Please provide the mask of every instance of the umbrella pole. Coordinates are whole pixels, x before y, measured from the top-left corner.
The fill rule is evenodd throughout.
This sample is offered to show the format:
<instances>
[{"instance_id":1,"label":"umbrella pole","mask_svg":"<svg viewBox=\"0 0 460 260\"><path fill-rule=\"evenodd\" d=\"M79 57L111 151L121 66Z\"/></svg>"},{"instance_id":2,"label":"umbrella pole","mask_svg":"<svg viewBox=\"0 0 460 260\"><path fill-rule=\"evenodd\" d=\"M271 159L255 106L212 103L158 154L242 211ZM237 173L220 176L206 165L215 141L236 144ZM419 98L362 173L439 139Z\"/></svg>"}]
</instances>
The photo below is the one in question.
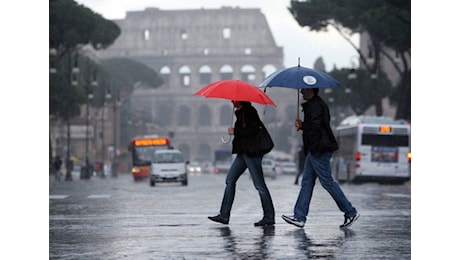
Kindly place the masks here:
<instances>
[{"instance_id":1,"label":"umbrella pole","mask_svg":"<svg viewBox=\"0 0 460 260\"><path fill-rule=\"evenodd\" d=\"M300 89L298 89L297 96L297 112L296 119L299 119L299 115L300 101Z\"/></svg>"}]
</instances>

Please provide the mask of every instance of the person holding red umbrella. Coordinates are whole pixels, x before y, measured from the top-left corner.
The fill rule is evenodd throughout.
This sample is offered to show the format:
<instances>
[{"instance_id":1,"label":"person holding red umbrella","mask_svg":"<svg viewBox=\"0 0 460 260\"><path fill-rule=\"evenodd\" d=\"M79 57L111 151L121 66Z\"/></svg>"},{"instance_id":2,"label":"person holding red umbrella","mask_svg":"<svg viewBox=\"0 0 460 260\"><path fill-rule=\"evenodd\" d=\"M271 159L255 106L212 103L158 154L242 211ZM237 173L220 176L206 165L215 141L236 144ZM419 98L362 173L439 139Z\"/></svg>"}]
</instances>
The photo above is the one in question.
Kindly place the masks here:
<instances>
[{"instance_id":1,"label":"person holding red umbrella","mask_svg":"<svg viewBox=\"0 0 460 260\"><path fill-rule=\"evenodd\" d=\"M240 176L248 169L255 187L259 194L263 210L263 219L253 224L256 226L271 226L275 224L275 212L271 196L265 181L261 162L264 154L260 153L251 153L248 148L250 140L254 138L259 127L263 125L259 117L256 109L252 106L250 102L244 101L232 101L235 110L236 120L234 127L228 127L228 134L234 136L232 143L232 153L237 155L231 166L226 178L226 184L219 214L215 216L208 216L210 220L224 224L228 224L230 218L232 205L234 200L236 189L236 184Z\"/></svg>"},{"instance_id":2,"label":"person holding red umbrella","mask_svg":"<svg viewBox=\"0 0 460 260\"><path fill-rule=\"evenodd\" d=\"M301 91L303 98L306 102L302 104L304 115L304 121L297 118L295 122L296 129L303 131L302 136L304 145L305 161L300 189L296 203L294 207L294 215L290 216L283 215L282 218L288 223L302 228L305 224L314 187L317 177L321 184L335 201L339 209L344 213L345 221L339 228L345 228L350 226L358 219L360 215L347 198L340 187L333 179L331 172L330 160L333 152L338 149L338 145L331 129L330 124L330 115L328 106L318 95L319 88L302 88Z\"/></svg>"}]
</instances>

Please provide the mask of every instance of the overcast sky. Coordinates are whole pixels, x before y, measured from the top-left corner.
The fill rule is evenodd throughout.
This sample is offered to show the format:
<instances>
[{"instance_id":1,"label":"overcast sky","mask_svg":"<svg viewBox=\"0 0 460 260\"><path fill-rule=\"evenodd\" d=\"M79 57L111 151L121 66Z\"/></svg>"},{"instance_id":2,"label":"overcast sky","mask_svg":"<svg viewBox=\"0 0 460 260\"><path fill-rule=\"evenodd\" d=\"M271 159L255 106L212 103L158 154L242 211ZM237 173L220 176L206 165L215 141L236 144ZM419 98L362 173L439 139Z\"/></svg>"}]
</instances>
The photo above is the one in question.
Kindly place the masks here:
<instances>
[{"instance_id":1,"label":"overcast sky","mask_svg":"<svg viewBox=\"0 0 460 260\"><path fill-rule=\"evenodd\" d=\"M103 16L107 19L123 19L127 11L141 11L148 7L156 7L163 10L182 9L197 9L204 8L209 9L219 8L223 6L246 8L259 8L266 17L277 45L284 48L284 66L289 67L296 66L298 61L298 57L300 57L301 65L307 67L312 67L314 62L318 57L322 56L326 66L327 71L332 70L334 63L338 68L346 67L350 67L353 57L356 53L349 43L343 38L333 29L326 33L319 33L311 32L306 28L301 28L294 19L287 9L290 2L289 0L272 0L268 1L254 0L206 0L196 1L174 0L75 0L79 3L82 4ZM358 45L359 35L353 35L353 42Z\"/></svg>"}]
</instances>

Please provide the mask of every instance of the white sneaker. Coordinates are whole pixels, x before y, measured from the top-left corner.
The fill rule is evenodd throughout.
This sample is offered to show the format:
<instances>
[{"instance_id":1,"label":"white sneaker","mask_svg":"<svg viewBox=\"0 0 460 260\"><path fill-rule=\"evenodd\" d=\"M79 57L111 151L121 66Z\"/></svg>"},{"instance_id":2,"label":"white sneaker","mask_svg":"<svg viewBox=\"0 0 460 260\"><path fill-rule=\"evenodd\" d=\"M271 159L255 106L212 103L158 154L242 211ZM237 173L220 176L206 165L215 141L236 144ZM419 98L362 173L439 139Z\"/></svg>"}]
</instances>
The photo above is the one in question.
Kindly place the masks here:
<instances>
[{"instance_id":1,"label":"white sneaker","mask_svg":"<svg viewBox=\"0 0 460 260\"><path fill-rule=\"evenodd\" d=\"M282 215L283 220L284 220L288 223L294 225L298 227L303 228L305 224L305 222L298 219L294 216L288 216Z\"/></svg>"}]
</instances>

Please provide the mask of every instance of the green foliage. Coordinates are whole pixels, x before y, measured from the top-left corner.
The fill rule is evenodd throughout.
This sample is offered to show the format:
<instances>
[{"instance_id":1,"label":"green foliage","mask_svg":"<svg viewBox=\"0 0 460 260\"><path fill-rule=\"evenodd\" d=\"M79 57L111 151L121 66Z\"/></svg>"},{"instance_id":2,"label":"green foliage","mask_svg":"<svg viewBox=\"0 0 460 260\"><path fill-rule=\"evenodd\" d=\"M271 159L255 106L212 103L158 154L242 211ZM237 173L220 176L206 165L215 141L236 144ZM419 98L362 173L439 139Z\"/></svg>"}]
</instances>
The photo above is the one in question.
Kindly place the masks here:
<instances>
[{"instance_id":1,"label":"green foliage","mask_svg":"<svg viewBox=\"0 0 460 260\"><path fill-rule=\"evenodd\" d=\"M366 109L379 102L383 98L388 96L393 90L391 83L385 74L378 75L378 78L373 79L371 74L366 70L363 69L350 71L349 69L341 69L339 70L335 69L329 73L330 75L343 84L343 87L330 89L321 89L320 94L330 106L342 106L340 107L350 106L356 115L362 115ZM350 73L355 73L356 77L355 79L349 79Z\"/></svg>"},{"instance_id":2,"label":"green foliage","mask_svg":"<svg viewBox=\"0 0 460 260\"><path fill-rule=\"evenodd\" d=\"M61 49L59 48L70 49L74 48L80 44L92 44L94 48L105 48L111 45L121 32L120 28L114 22L105 19L100 15L94 12L90 9L78 4L72 0L56 0L50 1L49 10L49 39L50 48Z\"/></svg>"},{"instance_id":3,"label":"green foliage","mask_svg":"<svg viewBox=\"0 0 460 260\"><path fill-rule=\"evenodd\" d=\"M62 67L58 68L58 73L50 74L49 83L49 114L55 116L64 120L67 120L80 114L80 104L85 101L84 93L81 88L76 87L70 84L70 82L63 71Z\"/></svg>"},{"instance_id":4,"label":"green foliage","mask_svg":"<svg viewBox=\"0 0 460 260\"><path fill-rule=\"evenodd\" d=\"M159 87L163 82L162 78L152 69L146 65L131 59L123 58L112 58L101 61L101 65L102 73L104 73L111 76L111 83L124 88L128 87L130 93L134 84L138 82L145 86L150 87Z\"/></svg>"},{"instance_id":5,"label":"green foliage","mask_svg":"<svg viewBox=\"0 0 460 260\"><path fill-rule=\"evenodd\" d=\"M82 58L75 55L80 47L87 44L91 44L95 48L104 48L112 44L121 32L120 28L113 22L105 19L100 15L95 13L90 9L78 4L72 0L53 0L49 2L49 46L56 51L56 55L50 55L50 67L56 68L56 73L51 73L49 82L50 96L49 100L50 104L49 114L65 120L79 115L80 105L86 101L86 92L80 79L77 86L73 86L70 82L71 69L74 65L76 59L81 60L76 63L80 66Z\"/></svg>"},{"instance_id":6,"label":"green foliage","mask_svg":"<svg viewBox=\"0 0 460 260\"><path fill-rule=\"evenodd\" d=\"M380 71L380 58L384 52L383 47L388 47L393 49L399 54L399 58L403 59L403 64L409 64L406 60L410 56L411 38L411 4L409 0L374 0L370 1L356 0L311 0L305 1L295 0L291 0L289 10L300 26L307 26L313 31L324 31L330 25L336 29L346 38L347 31L353 33L367 32L371 38L371 42L372 47L375 52L375 63L371 66L357 49L361 58L362 66L373 72ZM400 74L401 81L397 88L401 95L392 95L398 98L396 102L398 106L396 117L410 120L410 107L405 105L410 97L410 79L405 78L410 74L410 69L407 65L401 70L393 58L386 54L385 57L390 59L397 70ZM370 90L362 88L364 86L372 86L376 84L364 82L370 77L363 77L361 84L355 87L357 90L366 92L371 91L369 102L378 105L379 100L388 95L388 91L380 86L386 86L385 82L381 83L380 79L376 81L378 87ZM357 111L362 111L368 101L362 100L359 106L353 108Z\"/></svg>"}]
</instances>

